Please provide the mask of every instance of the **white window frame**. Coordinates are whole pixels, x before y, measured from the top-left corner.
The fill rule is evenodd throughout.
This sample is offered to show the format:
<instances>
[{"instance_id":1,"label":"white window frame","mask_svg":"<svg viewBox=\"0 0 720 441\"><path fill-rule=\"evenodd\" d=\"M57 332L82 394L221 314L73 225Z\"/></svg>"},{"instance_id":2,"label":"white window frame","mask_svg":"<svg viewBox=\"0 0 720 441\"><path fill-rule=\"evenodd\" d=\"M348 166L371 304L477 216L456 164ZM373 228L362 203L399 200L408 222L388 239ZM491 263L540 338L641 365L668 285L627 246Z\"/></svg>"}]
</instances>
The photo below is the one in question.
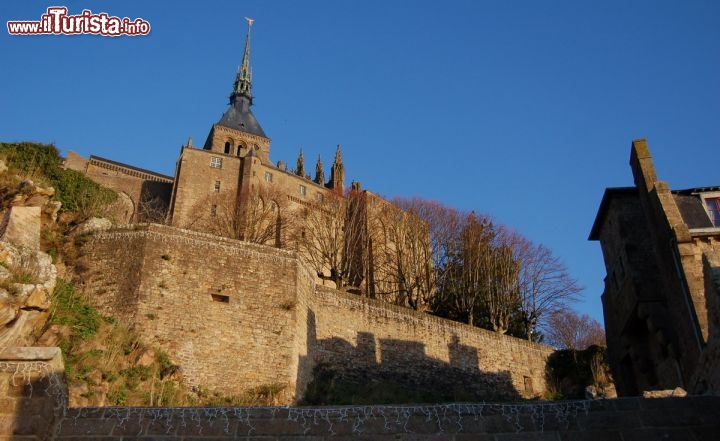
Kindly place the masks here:
<instances>
[{"instance_id":1,"label":"white window frame","mask_svg":"<svg viewBox=\"0 0 720 441\"><path fill-rule=\"evenodd\" d=\"M710 219L711 223L718 223L720 220L713 219L713 215L710 211L708 204L707 199L715 199L720 198L720 190L715 192L699 193L700 199L701 197L703 207L708 215L709 219ZM720 227L713 227L714 228L720 228Z\"/></svg>"},{"instance_id":2,"label":"white window frame","mask_svg":"<svg viewBox=\"0 0 720 441\"><path fill-rule=\"evenodd\" d=\"M222 168L223 158L215 156L211 156L210 163L210 167L213 168L221 169Z\"/></svg>"}]
</instances>

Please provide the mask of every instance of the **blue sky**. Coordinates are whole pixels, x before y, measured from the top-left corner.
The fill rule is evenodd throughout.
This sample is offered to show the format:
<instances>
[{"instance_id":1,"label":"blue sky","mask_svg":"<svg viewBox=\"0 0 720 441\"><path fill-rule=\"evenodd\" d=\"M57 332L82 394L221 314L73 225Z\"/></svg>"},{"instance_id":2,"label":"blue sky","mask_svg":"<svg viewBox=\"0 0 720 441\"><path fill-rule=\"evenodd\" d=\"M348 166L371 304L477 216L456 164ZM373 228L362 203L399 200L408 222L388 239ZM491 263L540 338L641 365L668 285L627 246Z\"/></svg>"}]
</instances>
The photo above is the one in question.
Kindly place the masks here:
<instances>
[{"instance_id":1,"label":"blue sky","mask_svg":"<svg viewBox=\"0 0 720 441\"><path fill-rule=\"evenodd\" d=\"M576 308L602 321L600 300L605 272L599 245L586 240L605 187L633 185L628 164L631 139L647 137L660 177L676 189L720 184L720 1L596 1L584 0L522 1L253 1L173 2L69 0L64 3L32 1L0 3L0 21L38 20L48 6L63 5L76 15L84 9L151 22L149 36L127 37L75 36L10 36L5 28L0 34L0 140L54 142L61 150L103 156L172 175L180 147L190 135L199 145L224 111L244 44L245 16L254 18L252 49L254 113L272 141L270 158L294 164L300 146L311 161L320 153L327 168L337 145L341 143L348 177L385 196L418 196L487 214L554 250L586 289L584 301Z\"/></svg>"}]
</instances>

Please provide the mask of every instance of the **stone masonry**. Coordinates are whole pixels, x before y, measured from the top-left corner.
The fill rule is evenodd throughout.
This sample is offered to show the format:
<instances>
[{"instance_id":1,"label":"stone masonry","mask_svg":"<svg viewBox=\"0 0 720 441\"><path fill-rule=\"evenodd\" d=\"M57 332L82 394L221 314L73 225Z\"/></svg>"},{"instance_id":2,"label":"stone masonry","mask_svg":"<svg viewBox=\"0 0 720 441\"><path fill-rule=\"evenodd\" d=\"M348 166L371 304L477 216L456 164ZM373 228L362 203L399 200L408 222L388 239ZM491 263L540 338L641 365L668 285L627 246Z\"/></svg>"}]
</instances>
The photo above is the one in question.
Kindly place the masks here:
<instances>
[{"instance_id":1,"label":"stone masonry","mask_svg":"<svg viewBox=\"0 0 720 441\"><path fill-rule=\"evenodd\" d=\"M93 234L85 241L81 266L86 268L84 291L95 306L137 330L141 338L163 348L180 367L188 383L231 395L255 387L272 384L285 385L284 403L289 404L300 400L317 364L329 365L338 375L353 379L405 379L410 384L421 385L442 377L449 388L468 389L474 399L535 397L545 392L545 365L552 348L318 286L312 273L294 252L158 225L137 225Z\"/></svg>"},{"instance_id":2,"label":"stone masonry","mask_svg":"<svg viewBox=\"0 0 720 441\"><path fill-rule=\"evenodd\" d=\"M606 189L589 239L600 241L607 272L604 291L602 295L610 365L620 395L636 395L646 390L671 389L680 386L699 393L720 391L716 381L699 381L699 372L712 372L718 370L717 358L705 353L713 346L712 330L714 317L718 315L717 291L713 287L713 275L718 269L718 261L714 256L720 249L720 226L709 208L720 198L720 187L707 187L671 191L669 184L658 179L647 142L641 138L632 142L630 161L635 187Z\"/></svg>"}]
</instances>

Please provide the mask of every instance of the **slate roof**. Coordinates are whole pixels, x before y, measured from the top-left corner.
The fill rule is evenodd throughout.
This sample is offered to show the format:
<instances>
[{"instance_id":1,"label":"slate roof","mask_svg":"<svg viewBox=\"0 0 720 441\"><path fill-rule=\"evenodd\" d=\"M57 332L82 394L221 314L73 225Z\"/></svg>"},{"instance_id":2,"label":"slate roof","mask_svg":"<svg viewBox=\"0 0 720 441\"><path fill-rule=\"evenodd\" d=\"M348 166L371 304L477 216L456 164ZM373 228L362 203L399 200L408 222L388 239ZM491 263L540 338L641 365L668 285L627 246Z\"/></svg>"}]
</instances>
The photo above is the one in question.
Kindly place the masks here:
<instances>
[{"instance_id":1,"label":"slate roof","mask_svg":"<svg viewBox=\"0 0 720 441\"><path fill-rule=\"evenodd\" d=\"M699 193L720 191L720 187L705 187L701 188L695 188L683 190L679 190L671 191L675 200L684 222L690 229L703 228L712 228L713 225L701 198L698 195Z\"/></svg>"},{"instance_id":2,"label":"slate roof","mask_svg":"<svg viewBox=\"0 0 720 441\"><path fill-rule=\"evenodd\" d=\"M223 115L217 124L229 128L267 138L265 133L250 109L250 100L244 96L236 95L232 97L231 103L228 109Z\"/></svg>"}]
</instances>

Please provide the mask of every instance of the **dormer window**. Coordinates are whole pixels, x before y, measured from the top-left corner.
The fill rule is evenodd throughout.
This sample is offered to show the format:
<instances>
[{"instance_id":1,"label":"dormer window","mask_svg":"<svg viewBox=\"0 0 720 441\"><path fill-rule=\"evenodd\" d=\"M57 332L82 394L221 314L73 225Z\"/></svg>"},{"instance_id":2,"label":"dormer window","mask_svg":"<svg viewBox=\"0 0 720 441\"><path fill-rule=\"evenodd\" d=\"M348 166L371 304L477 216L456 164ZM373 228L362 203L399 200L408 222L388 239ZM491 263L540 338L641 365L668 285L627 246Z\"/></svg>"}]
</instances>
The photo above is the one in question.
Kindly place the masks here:
<instances>
[{"instance_id":1,"label":"dormer window","mask_svg":"<svg viewBox=\"0 0 720 441\"><path fill-rule=\"evenodd\" d=\"M704 199L708 212L711 221L714 227L720 227L720 197L715 197L711 198L706 198Z\"/></svg>"}]
</instances>

